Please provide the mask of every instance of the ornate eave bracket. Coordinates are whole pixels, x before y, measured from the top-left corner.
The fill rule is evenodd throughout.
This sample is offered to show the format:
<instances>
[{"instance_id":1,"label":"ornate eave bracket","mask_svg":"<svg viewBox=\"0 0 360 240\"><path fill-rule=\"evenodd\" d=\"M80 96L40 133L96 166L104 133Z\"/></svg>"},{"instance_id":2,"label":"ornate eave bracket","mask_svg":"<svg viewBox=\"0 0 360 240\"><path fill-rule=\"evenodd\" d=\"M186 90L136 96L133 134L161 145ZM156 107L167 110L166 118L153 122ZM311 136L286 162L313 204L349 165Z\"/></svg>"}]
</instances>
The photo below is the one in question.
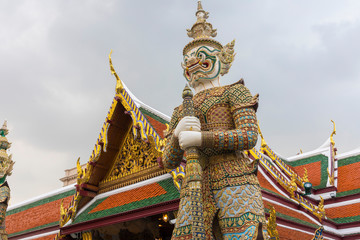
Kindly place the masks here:
<instances>
[{"instance_id":1,"label":"ornate eave bracket","mask_svg":"<svg viewBox=\"0 0 360 240\"><path fill-rule=\"evenodd\" d=\"M261 138L261 145L260 152L268 156L291 180L292 178L292 182L295 182L299 188L304 189L304 183L305 183L309 181L307 173L307 169L305 172L303 177L301 177L295 172L285 163L281 160L279 156L269 147L265 140L261 131L258 123L259 134Z\"/></svg>"},{"instance_id":2,"label":"ornate eave bracket","mask_svg":"<svg viewBox=\"0 0 360 240\"><path fill-rule=\"evenodd\" d=\"M276 217L276 212L274 207L272 206L270 206L269 216L267 224L267 229L270 239L271 240L279 240L279 235L277 230Z\"/></svg>"},{"instance_id":3,"label":"ornate eave bracket","mask_svg":"<svg viewBox=\"0 0 360 240\"><path fill-rule=\"evenodd\" d=\"M283 177L281 173L258 151L254 148L248 151L249 156L255 160L259 160L260 165L275 179L277 183L283 187L288 193L290 198L302 207L313 214L317 217L318 216L320 223L322 219L326 218L325 210L324 209L323 200L319 203L318 207L314 205L305 198L301 192L299 193L295 182L294 175L290 181Z\"/></svg>"}]
</instances>

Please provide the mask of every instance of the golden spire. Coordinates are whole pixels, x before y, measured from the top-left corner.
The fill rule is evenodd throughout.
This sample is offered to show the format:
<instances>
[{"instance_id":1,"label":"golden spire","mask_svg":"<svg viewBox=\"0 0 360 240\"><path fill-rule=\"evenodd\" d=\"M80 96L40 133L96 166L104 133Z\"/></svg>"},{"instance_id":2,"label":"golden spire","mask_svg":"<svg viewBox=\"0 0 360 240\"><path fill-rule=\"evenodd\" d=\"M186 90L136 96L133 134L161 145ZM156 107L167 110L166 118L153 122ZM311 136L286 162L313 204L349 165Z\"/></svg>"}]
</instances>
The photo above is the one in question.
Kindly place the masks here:
<instances>
[{"instance_id":1,"label":"golden spire","mask_svg":"<svg viewBox=\"0 0 360 240\"><path fill-rule=\"evenodd\" d=\"M334 145L335 147L335 141L334 143L333 135L336 135L336 128L335 123L332 119L331 121L333 124L333 132L332 132L330 137L330 141L333 147Z\"/></svg>"},{"instance_id":2,"label":"golden spire","mask_svg":"<svg viewBox=\"0 0 360 240\"><path fill-rule=\"evenodd\" d=\"M197 20L191 29L187 29L188 33L188 36L195 39L198 38L203 38L216 37L217 33L217 30L213 28L211 23L205 22L208 17L209 13L203 10L202 6L201 1L198 1L198 4L196 14Z\"/></svg>"},{"instance_id":3,"label":"golden spire","mask_svg":"<svg viewBox=\"0 0 360 240\"><path fill-rule=\"evenodd\" d=\"M260 129L259 122L257 123L258 127L259 134L261 138L261 148L263 148L267 146L267 144L264 139L264 138Z\"/></svg>"},{"instance_id":4,"label":"golden spire","mask_svg":"<svg viewBox=\"0 0 360 240\"><path fill-rule=\"evenodd\" d=\"M302 180L304 182L309 182L308 175L307 167L306 169L304 166L304 174Z\"/></svg>"},{"instance_id":5,"label":"golden spire","mask_svg":"<svg viewBox=\"0 0 360 240\"><path fill-rule=\"evenodd\" d=\"M113 66L111 57L112 51L112 49L109 55L109 61L111 74L115 76L116 80L116 88L115 90L116 94L120 94L123 90L124 88L122 83Z\"/></svg>"},{"instance_id":6,"label":"golden spire","mask_svg":"<svg viewBox=\"0 0 360 240\"><path fill-rule=\"evenodd\" d=\"M269 236L273 239L279 240L279 235L277 230L276 217L276 211L274 207L270 205L270 212L269 210L270 215L268 219L267 228Z\"/></svg>"}]
</instances>

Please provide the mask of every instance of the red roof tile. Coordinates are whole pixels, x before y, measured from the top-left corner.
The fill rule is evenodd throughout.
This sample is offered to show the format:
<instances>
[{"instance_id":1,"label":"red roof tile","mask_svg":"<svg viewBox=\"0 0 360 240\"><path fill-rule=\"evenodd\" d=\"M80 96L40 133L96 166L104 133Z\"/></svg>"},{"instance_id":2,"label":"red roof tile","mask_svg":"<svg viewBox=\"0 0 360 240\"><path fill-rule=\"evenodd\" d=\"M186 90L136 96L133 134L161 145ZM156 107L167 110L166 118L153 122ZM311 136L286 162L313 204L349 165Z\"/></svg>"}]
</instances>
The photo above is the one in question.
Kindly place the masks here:
<instances>
[{"instance_id":1,"label":"red roof tile","mask_svg":"<svg viewBox=\"0 0 360 240\"><path fill-rule=\"evenodd\" d=\"M292 217L305 221L309 223L314 224L314 222L312 221L307 217L302 214L299 213L291 209L281 206L270 203L268 201L264 200L263 199L265 208L269 208L270 205L274 207L277 213L278 212L284 214L288 216Z\"/></svg>"},{"instance_id":2,"label":"red roof tile","mask_svg":"<svg viewBox=\"0 0 360 240\"><path fill-rule=\"evenodd\" d=\"M317 186L320 185L321 181L321 161L317 161L319 162L315 162L304 165L293 167L292 167L296 172L296 173L302 177L303 177L304 173L304 168L306 168L308 172L308 177L313 186Z\"/></svg>"},{"instance_id":3,"label":"red roof tile","mask_svg":"<svg viewBox=\"0 0 360 240\"><path fill-rule=\"evenodd\" d=\"M277 193L280 194L280 192L274 188L270 182L262 175L260 171L259 171L257 176L261 187L262 187Z\"/></svg>"},{"instance_id":4,"label":"red roof tile","mask_svg":"<svg viewBox=\"0 0 360 240\"><path fill-rule=\"evenodd\" d=\"M148 115L146 115L147 120L148 120L157 133L159 134L161 138L164 138L164 132L166 129L167 128L166 125L156 120Z\"/></svg>"},{"instance_id":5,"label":"red roof tile","mask_svg":"<svg viewBox=\"0 0 360 240\"><path fill-rule=\"evenodd\" d=\"M342 218L346 217L359 216L360 214L360 203L355 203L357 204L354 204L343 206L336 207L325 209L326 213L327 216L331 218Z\"/></svg>"},{"instance_id":6,"label":"red roof tile","mask_svg":"<svg viewBox=\"0 0 360 240\"><path fill-rule=\"evenodd\" d=\"M342 192L356 189L360 188L360 177L359 173L360 169L360 162L356 162L356 163L349 164L338 168L338 192Z\"/></svg>"},{"instance_id":7,"label":"red roof tile","mask_svg":"<svg viewBox=\"0 0 360 240\"><path fill-rule=\"evenodd\" d=\"M315 233L315 230L313 235L312 233L311 235L302 231L297 231L290 229L278 226L277 225L277 229L279 236L279 238L282 240L292 240L307 239L311 240Z\"/></svg>"},{"instance_id":8,"label":"red roof tile","mask_svg":"<svg viewBox=\"0 0 360 240\"><path fill-rule=\"evenodd\" d=\"M116 194L111 196L107 198L101 203L88 213L92 213L105 210L108 209L117 207L134 202L162 195L167 193L165 189L157 183L153 183L148 185L127 191Z\"/></svg>"},{"instance_id":9,"label":"red roof tile","mask_svg":"<svg viewBox=\"0 0 360 240\"><path fill-rule=\"evenodd\" d=\"M57 234L51 234L49 235L37 238L32 239L34 240L53 240Z\"/></svg>"},{"instance_id":10,"label":"red roof tile","mask_svg":"<svg viewBox=\"0 0 360 240\"><path fill-rule=\"evenodd\" d=\"M61 199L51 202L25 210L21 212L10 215L6 217L6 229L8 234L16 233L47 224L55 222L60 220L60 209ZM64 199L64 206L68 206L73 196L69 196Z\"/></svg>"}]
</instances>

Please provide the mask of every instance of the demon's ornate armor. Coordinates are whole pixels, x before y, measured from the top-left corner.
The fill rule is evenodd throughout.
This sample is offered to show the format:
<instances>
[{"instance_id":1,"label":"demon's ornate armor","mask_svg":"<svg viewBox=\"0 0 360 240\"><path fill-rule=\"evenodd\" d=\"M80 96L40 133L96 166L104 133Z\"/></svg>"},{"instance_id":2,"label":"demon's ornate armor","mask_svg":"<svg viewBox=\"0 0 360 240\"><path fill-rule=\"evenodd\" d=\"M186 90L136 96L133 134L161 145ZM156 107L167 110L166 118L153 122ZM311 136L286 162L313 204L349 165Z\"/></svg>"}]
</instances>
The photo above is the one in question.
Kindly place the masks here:
<instances>
[{"instance_id":1,"label":"demon's ornate armor","mask_svg":"<svg viewBox=\"0 0 360 240\"><path fill-rule=\"evenodd\" d=\"M216 30L212 30L212 25L206 21L208 13L203 10L200 2L198 2L197 21L187 33L193 40L185 46L183 53L184 57L184 75L188 82L195 90L193 101L196 116L199 120L201 130L193 134L192 127L186 129L182 128L184 122L183 105L175 108L169 126L169 130L166 136L167 142L162 160L165 167L171 169L178 167L186 154L184 150L184 135L175 132L187 132L188 136L186 141L195 144L190 146L197 146L199 154L198 158L202 171L201 186L203 215L203 221L206 239L267 239L264 210L259 183L256 175L258 165L258 161L250 159L243 151L253 148L257 141L258 130L256 116L256 111L258 104L258 95L252 96L242 81L226 86L220 86L219 76L227 73L234 58L234 41L224 46L212 38L216 36ZM190 205L189 184L185 178L180 191L180 204L172 239L176 240L195 239L192 235L192 217L190 213L195 214L190 208L194 206L192 201Z\"/></svg>"},{"instance_id":2,"label":"demon's ornate armor","mask_svg":"<svg viewBox=\"0 0 360 240\"><path fill-rule=\"evenodd\" d=\"M259 221L265 225L264 210L260 192L259 183L256 176L258 162L250 160L242 151L254 147L256 143L258 131L255 111L257 107L258 95L253 97L243 83L239 82L232 85L207 89L196 94L193 99L196 110L201 123L202 145L199 149L200 155L200 163L203 169L203 199L205 228L208 239L212 239L212 229L217 229L213 221L216 216L224 239L242 239L240 235L255 235ZM182 105L174 109L169 128L168 141L164 154L163 162L167 168L176 168L181 163L184 153L180 148L177 139L171 135L181 118ZM181 190L181 201L173 239L192 239L189 235L189 218L187 206L189 202L186 199L187 183L183 182Z\"/></svg>"}]
</instances>

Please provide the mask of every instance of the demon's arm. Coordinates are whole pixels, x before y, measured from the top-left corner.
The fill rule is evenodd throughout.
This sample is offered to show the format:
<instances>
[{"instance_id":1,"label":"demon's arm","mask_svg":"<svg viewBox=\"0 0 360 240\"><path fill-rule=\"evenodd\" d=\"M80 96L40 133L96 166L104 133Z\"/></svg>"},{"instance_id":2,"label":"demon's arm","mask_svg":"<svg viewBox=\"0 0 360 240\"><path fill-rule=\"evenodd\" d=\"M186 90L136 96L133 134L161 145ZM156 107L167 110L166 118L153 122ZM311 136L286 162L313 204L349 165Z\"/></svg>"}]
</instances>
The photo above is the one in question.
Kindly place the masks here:
<instances>
[{"instance_id":1,"label":"demon's arm","mask_svg":"<svg viewBox=\"0 0 360 240\"><path fill-rule=\"evenodd\" d=\"M248 89L244 85L237 83L230 87L226 93L229 102L235 125L235 129L226 131L211 132L209 131L203 131L201 136L202 142L202 147L207 147L224 150L245 150L253 148L256 144L257 140L258 131L256 115L256 111L258 100L258 95L252 96Z\"/></svg>"},{"instance_id":2,"label":"demon's arm","mask_svg":"<svg viewBox=\"0 0 360 240\"><path fill-rule=\"evenodd\" d=\"M166 144L164 152L162 159L162 162L164 167L169 169L173 169L179 166L183 158L184 152L180 147L179 145L178 138L174 136L174 132L177 125L179 121L180 115L179 111L179 107L177 107L176 109L175 107L169 126L169 130L167 134L166 135Z\"/></svg>"}]
</instances>

